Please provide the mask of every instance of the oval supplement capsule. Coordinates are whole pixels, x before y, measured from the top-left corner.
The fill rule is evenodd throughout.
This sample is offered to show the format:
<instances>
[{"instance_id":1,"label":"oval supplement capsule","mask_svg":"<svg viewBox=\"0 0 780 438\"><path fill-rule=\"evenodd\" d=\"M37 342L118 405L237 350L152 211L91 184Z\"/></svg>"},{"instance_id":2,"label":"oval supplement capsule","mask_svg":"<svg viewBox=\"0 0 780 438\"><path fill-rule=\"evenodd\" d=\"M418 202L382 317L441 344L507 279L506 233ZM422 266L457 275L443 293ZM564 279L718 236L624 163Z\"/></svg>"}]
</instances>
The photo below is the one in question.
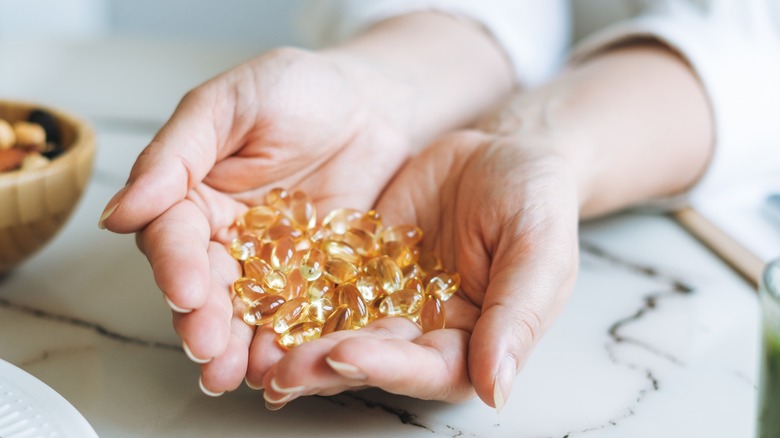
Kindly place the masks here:
<instances>
[{"instance_id":1,"label":"oval supplement capsule","mask_svg":"<svg viewBox=\"0 0 780 438\"><path fill-rule=\"evenodd\" d=\"M255 301L244 310L243 319L247 324L259 326L272 321L275 313L285 302L283 297L276 295L267 295Z\"/></svg>"},{"instance_id":2,"label":"oval supplement capsule","mask_svg":"<svg viewBox=\"0 0 780 438\"><path fill-rule=\"evenodd\" d=\"M302 322L291 327L279 336L279 345L288 350L309 341L319 338L321 333L321 328L320 324L312 322Z\"/></svg>"},{"instance_id":3,"label":"oval supplement capsule","mask_svg":"<svg viewBox=\"0 0 780 438\"><path fill-rule=\"evenodd\" d=\"M419 311L423 300L423 294L414 289L404 289L389 295L382 300L379 305L379 310L382 315L391 317L394 316L411 316Z\"/></svg>"},{"instance_id":4,"label":"oval supplement capsule","mask_svg":"<svg viewBox=\"0 0 780 438\"><path fill-rule=\"evenodd\" d=\"M442 301L438 297L430 296L425 301L421 309L419 322L424 333L438 329L444 329L446 320L445 317L445 313Z\"/></svg>"}]
</instances>

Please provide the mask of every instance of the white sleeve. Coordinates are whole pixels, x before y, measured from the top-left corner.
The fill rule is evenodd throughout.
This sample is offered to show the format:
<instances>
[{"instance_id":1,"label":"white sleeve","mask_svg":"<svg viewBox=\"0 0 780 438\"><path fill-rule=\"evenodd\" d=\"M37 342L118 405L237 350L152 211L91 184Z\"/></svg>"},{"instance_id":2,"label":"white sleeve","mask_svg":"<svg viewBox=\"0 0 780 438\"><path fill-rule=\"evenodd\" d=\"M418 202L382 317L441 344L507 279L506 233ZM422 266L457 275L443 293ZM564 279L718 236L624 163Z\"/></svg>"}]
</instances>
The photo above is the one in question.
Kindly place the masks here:
<instances>
[{"instance_id":1,"label":"white sleeve","mask_svg":"<svg viewBox=\"0 0 780 438\"><path fill-rule=\"evenodd\" d=\"M542 83L558 71L564 59L569 42L570 28L569 5L567 0L311 0L304 9L298 24L302 34L312 43L319 45L332 44L354 35L380 21L407 13L433 10L472 20L480 24L499 44L512 64L518 84L529 87Z\"/></svg>"},{"instance_id":2,"label":"white sleeve","mask_svg":"<svg viewBox=\"0 0 780 438\"><path fill-rule=\"evenodd\" d=\"M576 62L600 50L617 43L639 38L653 38L669 46L687 60L699 78L708 96L715 124L715 150L707 171L688 195L692 198L718 192L739 181L773 173L780 175L780 2L771 0L656 1L656 7L633 19L613 25L584 40L573 52L572 61ZM674 207L672 200L667 200L666 207Z\"/></svg>"}]
</instances>

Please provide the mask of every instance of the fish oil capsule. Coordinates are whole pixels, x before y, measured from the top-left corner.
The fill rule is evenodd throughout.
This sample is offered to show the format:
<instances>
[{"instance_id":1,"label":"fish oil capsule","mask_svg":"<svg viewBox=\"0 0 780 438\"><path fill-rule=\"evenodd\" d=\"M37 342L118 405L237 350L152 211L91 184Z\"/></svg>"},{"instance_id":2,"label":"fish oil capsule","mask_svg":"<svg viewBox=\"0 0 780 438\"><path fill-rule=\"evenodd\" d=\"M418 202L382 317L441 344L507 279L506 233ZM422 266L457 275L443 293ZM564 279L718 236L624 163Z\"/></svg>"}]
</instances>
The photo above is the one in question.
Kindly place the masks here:
<instances>
[{"instance_id":1,"label":"fish oil capsule","mask_svg":"<svg viewBox=\"0 0 780 438\"><path fill-rule=\"evenodd\" d=\"M338 259L343 260L353 265L358 266L362 265L362 259L351 246L344 242L331 239L327 239L322 242L321 249L326 255L328 259Z\"/></svg>"},{"instance_id":2,"label":"fish oil capsule","mask_svg":"<svg viewBox=\"0 0 780 438\"><path fill-rule=\"evenodd\" d=\"M422 293L426 292L422 282L419 278L411 278L404 286L405 289L412 289Z\"/></svg>"},{"instance_id":3,"label":"fish oil capsule","mask_svg":"<svg viewBox=\"0 0 780 438\"><path fill-rule=\"evenodd\" d=\"M355 284L361 295L367 303L373 301L383 293L383 290L380 281L377 277L369 275L363 275L358 277Z\"/></svg>"},{"instance_id":4,"label":"fish oil capsule","mask_svg":"<svg viewBox=\"0 0 780 438\"><path fill-rule=\"evenodd\" d=\"M381 256L371 259L366 263L364 271L366 276L372 276L379 279L381 287L388 293L392 293L402 288L403 284L403 273L396 263L389 256Z\"/></svg>"},{"instance_id":5,"label":"fish oil capsule","mask_svg":"<svg viewBox=\"0 0 780 438\"><path fill-rule=\"evenodd\" d=\"M303 191L297 190L290 195L288 204L290 216L296 226L302 229L312 229L316 224L316 210L309 198Z\"/></svg>"},{"instance_id":6,"label":"fish oil capsule","mask_svg":"<svg viewBox=\"0 0 780 438\"><path fill-rule=\"evenodd\" d=\"M353 223L353 228L359 229L367 232L376 237L381 232L383 224L382 223L381 215L374 210L371 210L366 213L358 220Z\"/></svg>"},{"instance_id":7,"label":"fish oil capsule","mask_svg":"<svg viewBox=\"0 0 780 438\"><path fill-rule=\"evenodd\" d=\"M335 293L337 305L345 305L351 309L353 316L352 327L357 328L361 327L368 323L368 311L365 300L363 298L355 285L348 283L336 288Z\"/></svg>"},{"instance_id":8,"label":"fish oil capsule","mask_svg":"<svg viewBox=\"0 0 780 438\"><path fill-rule=\"evenodd\" d=\"M308 289L308 282L303 277L298 269L295 269L286 275L286 284L281 294L285 299L290 300L296 298L308 298L307 287Z\"/></svg>"},{"instance_id":9,"label":"fish oil capsule","mask_svg":"<svg viewBox=\"0 0 780 438\"><path fill-rule=\"evenodd\" d=\"M325 254L319 248L312 248L305 252L300 262L300 271L302 275L306 280L311 281L317 280L322 274L326 258Z\"/></svg>"},{"instance_id":10,"label":"fish oil capsule","mask_svg":"<svg viewBox=\"0 0 780 438\"><path fill-rule=\"evenodd\" d=\"M279 345L288 350L302 344L319 338L321 333L321 325L313 322L302 322L292 326L286 331L281 334L279 338Z\"/></svg>"},{"instance_id":11,"label":"fish oil capsule","mask_svg":"<svg viewBox=\"0 0 780 438\"><path fill-rule=\"evenodd\" d=\"M276 222L280 215L280 212L274 208L266 205L261 205L250 208L237 222L239 229L257 234L261 234L268 228Z\"/></svg>"},{"instance_id":12,"label":"fish oil capsule","mask_svg":"<svg viewBox=\"0 0 780 438\"><path fill-rule=\"evenodd\" d=\"M284 237L274 242L269 261L273 267L283 272L287 272L291 270L295 255L295 244L291 238L287 237Z\"/></svg>"},{"instance_id":13,"label":"fish oil capsule","mask_svg":"<svg viewBox=\"0 0 780 438\"><path fill-rule=\"evenodd\" d=\"M260 245L260 243L254 235L250 234L243 234L233 239L229 247L229 251L232 257L238 260L244 261L255 256Z\"/></svg>"},{"instance_id":14,"label":"fish oil capsule","mask_svg":"<svg viewBox=\"0 0 780 438\"><path fill-rule=\"evenodd\" d=\"M353 312L349 306L342 304L337 307L327 318L322 327L321 337L336 331L348 330L352 328L353 324Z\"/></svg>"},{"instance_id":15,"label":"fish oil capsule","mask_svg":"<svg viewBox=\"0 0 780 438\"><path fill-rule=\"evenodd\" d=\"M440 270L443 268L442 264L440 260L436 255L431 252L423 250L418 250L417 263L425 274L436 270Z\"/></svg>"},{"instance_id":16,"label":"fish oil capsule","mask_svg":"<svg viewBox=\"0 0 780 438\"><path fill-rule=\"evenodd\" d=\"M323 297L315 300L310 300L307 312L309 320L315 322L324 323L326 320L334 310L334 306L332 300L328 297Z\"/></svg>"},{"instance_id":17,"label":"fish oil capsule","mask_svg":"<svg viewBox=\"0 0 780 438\"><path fill-rule=\"evenodd\" d=\"M379 254L379 243L371 233L357 228L348 228L344 234L336 234L331 238L345 243L351 247L356 253L362 257L373 257Z\"/></svg>"},{"instance_id":18,"label":"fish oil capsule","mask_svg":"<svg viewBox=\"0 0 780 438\"><path fill-rule=\"evenodd\" d=\"M266 204L278 210L283 214L287 212L289 208L290 195L289 192L282 188L277 187L270 190L266 197Z\"/></svg>"},{"instance_id":19,"label":"fish oil capsule","mask_svg":"<svg viewBox=\"0 0 780 438\"><path fill-rule=\"evenodd\" d=\"M273 321L273 328L276 333L283 333L293 325L303 321L308 315L307 310L309 303L307 299L302 297L289 300L282 304L274 314Z\"/></svg>"},{"instance_id":20,"label":"fish oil capsule","mask_svg":"<svg viewBox=\"0 0 780 438\"><path fill-rule=\"evenodd\" d=\"M414 279L419 279L423 277L423 272L418 264L413 264L401 269L402 273L404 282L407 283Z\"/></svg>"},{"instance_id":21,"label":"fish oil capsule","mask_svg":"<svg viewBox=\"0 0 780 438\"><path fill-rule=\"evenodd\" d=\"M309 239L312 243L316 245L335 234L329 228L322 226L314 226L316 227L309 231Z\"/></svg>"},{"instance_id":22,"label":"fish oil capsule","mask_svg":"<svg viewBox=\"0 0 780 438\"><path fill-rule=\"evenodd\" d=\"M389 295L385 292L383 290L375 299L370 302L367 302L369 316L368 318L370 322L380 318L384 317L379 310L379 306L383 299Z\"/></svg>"},{"instance_id":23,"label":"fish oil capsule","mask_svg":"<svg viewBox=\"0 0 780 438\"><path fill-rule=\"evenodd\" d=\"M275 269L273 269L265 275L262 280L262 285L274 293L281 293L287 285L287 279L284 273Z\"/></svg>"},{"instance_id":24,"label":"fish oil capsule","mask_svg":"<svg viewBox=\"0 0 780 438\"><path fill-rule=\"evenodd\" d=\"M398 241L391 241L383 243L382 247L382 253L393 259L400 268L404 268L417 262L417 254L409 247Z\"/></svg>"},{"instance_id":25,"label":"fish oil capsule","mask_svg":"<svg viewBox=\"0 0 780 438\"><path fill-rule=\"evenodd\" d=\"M288 238L295 242L299 241L305 237L305 235L303 231L283 221L279 221L267 229L263 236L264 240L271 241L277 241L284 238Z\"/></svg>"},{"instance_id":26,"label":"fish oil capsule","mask_svg":"<svg viewBox=\"0 0 780 438\"><path fill-rule=\"evenodd\" d=\"M390 294L381 301L379 305L379 310L382 315L390 317L395 316L409 316L419 312L423 299L423 294L413 289L404 289Z\"/></svg>"},{"instance_id":27,"label":"fish oil capsule","mask_svg":"<svg viewBox=\"0 0 780 438\"><path fill-rule=\"evenodd\" d=\"M317 300L325 297L329 297L333 296L334 290L334 286L332 282L326 278L319 278L308 286L307 292L310 300Z\"/></svg>"},{"instance_id":28,"label":"fish oil capsule","mask_svg":"<svg viewBox=\"0 0 780 438\"><path fill-rule=\"evenodd\" d=\"M278 295L265 295L254 302L245 309L243 315L243 319L247 324L259 326L272 321L275 313L285 302L284 298Z\"/></svg>"},{"instance_id":29,"label":"fish oil capsule","mask_svg":"<svg viewBox=\"0 0 780 438\"><path fill-rule=\"evenodd\" d=\"M398 225L386 228L382 232L380 238L383 243L391 242L392 241L399 242L408 247L414 247L422 240L423 234L421 229L413 225L405 224L403 225Z\"/></svg>"},{"instance_id":30,"label":"fish oil capsule","mask_svg":"<svg viewBox=\"0 0 780 438\"><path fill-rule=\"evenodd\" d=\"M260 281L270 272L274 269L268 262L263 259L259 257L252 257L243 262L243 268L244 276Z\"/></svg>"},{"instance_id":31,"label":"fish oil capsule","mask_svg":"<svg viewBox=\"0 0 780 438\"><path fill-rule=\"evenodd\" d=\"M355 222L360 220L364 215L362 212L354 209L343 208L333 210L324 217L322 223L323 226L338 234L344 234Z\"/></svg>"},{"instance_id":32,"label":"fish oil capsule","mask_svg":"<svg viewBox=\"0 0 780 438\"><path fill-rule=\"evenodd\" d=\"M323 273L324 277L336 284L340 284L345 283L353 279L357 276L359 271L356 266L342 259L330 258L325 262Z\"/></svg>"},{"instance_id":33,"label":"fish oil capsule","mask_svg":"<svg viewBox=\"0 0 780 438\"><path fill-rule=\"evenodd\" d=\"M247 304L251 304L267 294L257 280L247 277L242 277L233 282L233 289L237 296L243 300Z\"/></svg>"},{"instance_id":34,"label":"fish oil capsule","mask_svg":"<svg viewBox=\"0 0 780 438\"><path fill-rule=\"evenodd\" d=\"M458 273L453 273L451 274L444 271L435 271L424 280L426 294L438 297L441 301L446 301L457 291L460 286L460 277Z\"/></svg>"},{"instance_id":35,"label":"fish oil capsule","mask_svg":"<svg viewBox=\"0 0 780 438\"><path fill-rule=\"evenodd\" d=\"M420 311L420 315L419 322L424 333L438 329L443 329L445 326L445 313L442 301L437 296L429 296L424 302Z\"/></svg>"}]
</instances>

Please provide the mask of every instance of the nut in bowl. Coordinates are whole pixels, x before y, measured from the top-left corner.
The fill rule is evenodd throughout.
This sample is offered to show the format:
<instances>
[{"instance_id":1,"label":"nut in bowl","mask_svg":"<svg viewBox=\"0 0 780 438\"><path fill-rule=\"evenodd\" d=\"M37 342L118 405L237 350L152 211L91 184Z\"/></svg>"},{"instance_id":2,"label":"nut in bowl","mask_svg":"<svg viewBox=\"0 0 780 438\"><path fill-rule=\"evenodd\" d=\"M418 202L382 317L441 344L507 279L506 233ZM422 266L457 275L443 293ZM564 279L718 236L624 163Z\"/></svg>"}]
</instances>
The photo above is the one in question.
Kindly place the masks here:
<instances>
[{"instance_id":1,"label":"nut in bowl","mask_svg":"<svg viewBox=\"0 0 780 438\"><path fill-rule=\"evenodd\" d=\"M31 256L49 242L65 223L77 204L90 178L95 151L95 143L93 131L86 123L62 111L35 104L0 100L0 276Z\"/></svg>"}]
</instances>

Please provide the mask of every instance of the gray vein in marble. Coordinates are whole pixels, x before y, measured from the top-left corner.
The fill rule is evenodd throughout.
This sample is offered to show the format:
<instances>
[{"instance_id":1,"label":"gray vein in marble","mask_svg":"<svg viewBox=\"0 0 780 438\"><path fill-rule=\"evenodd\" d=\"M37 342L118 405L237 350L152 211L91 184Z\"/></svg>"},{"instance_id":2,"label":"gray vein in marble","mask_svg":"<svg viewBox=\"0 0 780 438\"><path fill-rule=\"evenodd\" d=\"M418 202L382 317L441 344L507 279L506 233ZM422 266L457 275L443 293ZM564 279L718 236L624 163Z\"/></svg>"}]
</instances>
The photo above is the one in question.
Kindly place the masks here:
<instances>
[{"instance_id":1,"label":"gray vein in marble","mask_svg":"<svg viewBox=\"0 0 780 438\"><path fill-rule=\"evenodd\" d=\"M24 369L55 357L64 356L71 354L90 352L98 350L93 346L87 346L85 347L76 347L60 349L47 349L33 357L28 358L17 363L17 365Z\"/></svg>"},{"instance_id":2,"label":"gray vein in marble","mask_svg":"<svg viewBox=\"0 0 780 438\"><path fill-rule=\"evenodd\" d=\"M180 346L156 341L152 341L124 335L109 329L100 324L82 319L54 313L22 304L14 303L4 298L0 298L0 307L8 310L22 313L33 317L47 320L70 325L93 331L101 336L114 341L126 344L179 351L183 352Z\"/></svg>"},{"instance_id":3,"label":"gray vein in marble","mask_svg":"<svg viewBox=\"0 0 780 438\"><path fill-rule=\"evenodd\" d=\"M563 438L569 438L576 434L582 434L599 430L616 425L622 420L634 415L637 407L648 394L659 390L660 384L658 379L651 369L635 363L621 361L614 350L618 347L627 344L633 345L656 356L663 358L677 366L685 365L679 359L641 340L621 335L621 329L640 320L649 313L655 310L660 300L682 295L691 295L695 289L679 279L661 272L652 267L639 264L616 256L589 242L580 242L582 252L603 260L612 265L658 281L669 286L668 289L643 296L642 306L634 313L618 320L609 327L608 334L611 340L605 346L610 359L613 363L642 373L648 382L648 386L640 390L632 404L627 407L623 415L609 420L604 424L566 433Z\"/></svg>"}]
</instances>

